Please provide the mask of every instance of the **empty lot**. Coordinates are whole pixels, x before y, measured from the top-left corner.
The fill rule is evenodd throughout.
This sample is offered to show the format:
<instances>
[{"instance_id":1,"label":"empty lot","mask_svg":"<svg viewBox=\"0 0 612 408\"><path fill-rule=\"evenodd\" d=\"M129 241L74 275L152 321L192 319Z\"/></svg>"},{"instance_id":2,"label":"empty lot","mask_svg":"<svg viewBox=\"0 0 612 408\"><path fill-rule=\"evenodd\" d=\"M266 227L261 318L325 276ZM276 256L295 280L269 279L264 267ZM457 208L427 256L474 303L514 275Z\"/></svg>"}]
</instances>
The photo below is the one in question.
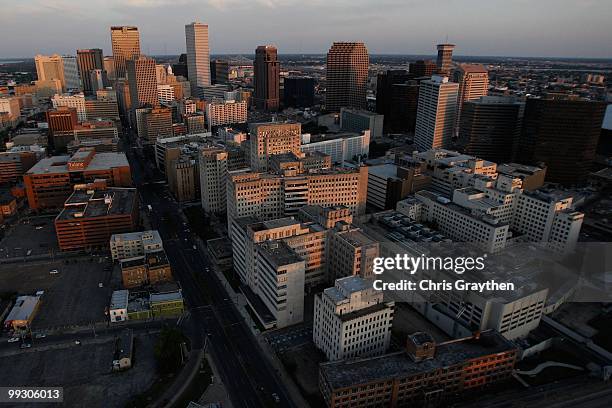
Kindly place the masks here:
<instances>
[{"instance_id":1,"label":"empty lot","mask_svg":"<svg viewBox=\"0 0 612 408\"><path fill-rule=\"evenodd\" d=\"M0 291L21 294L33 294L40 289L44 291L40 308L32 323L34 330L56 328L64 326L83 325L104 320L104 308L108 305L113 287L118 287L117 279L108 268L112 265L110 261L103 258L83 258L78 260L70 260L69 265L62 261L53 261L0 265ZM49 274L52 269L57 269L59 273L53 275ZM103 287L98 287L101 282Z\"/></svg>"}]
</instances>

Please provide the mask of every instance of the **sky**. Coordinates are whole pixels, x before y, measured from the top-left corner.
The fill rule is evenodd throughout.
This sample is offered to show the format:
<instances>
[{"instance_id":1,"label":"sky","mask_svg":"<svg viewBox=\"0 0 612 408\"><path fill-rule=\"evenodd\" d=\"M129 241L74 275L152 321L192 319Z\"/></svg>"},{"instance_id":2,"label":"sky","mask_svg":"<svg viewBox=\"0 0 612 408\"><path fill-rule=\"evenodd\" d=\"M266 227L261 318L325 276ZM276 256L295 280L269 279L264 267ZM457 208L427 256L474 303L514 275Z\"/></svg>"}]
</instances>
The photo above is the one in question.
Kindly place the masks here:
<instances>
[{"instance_id":1,"label":"sky","mask_svg":"<svg viewBox=\"0 0 612 408\"><path fill-rule=\"evenodd\" d=\"M185 53L184 25L196 20L208 24L211 53L222 54L254 53L256 45L275 44L281 53L326 53L333 41L364 41L371 54L434 54L435 44L448 39L457 46L454 54L476 56L578 57L612 58L612 0L0 0L0 58L31 57L37 54L75 54L76 48L103 48L105 55L110 55L110 25L135 25L140 29L142 53L152 55Z\"/></svg>"}]
</instances>

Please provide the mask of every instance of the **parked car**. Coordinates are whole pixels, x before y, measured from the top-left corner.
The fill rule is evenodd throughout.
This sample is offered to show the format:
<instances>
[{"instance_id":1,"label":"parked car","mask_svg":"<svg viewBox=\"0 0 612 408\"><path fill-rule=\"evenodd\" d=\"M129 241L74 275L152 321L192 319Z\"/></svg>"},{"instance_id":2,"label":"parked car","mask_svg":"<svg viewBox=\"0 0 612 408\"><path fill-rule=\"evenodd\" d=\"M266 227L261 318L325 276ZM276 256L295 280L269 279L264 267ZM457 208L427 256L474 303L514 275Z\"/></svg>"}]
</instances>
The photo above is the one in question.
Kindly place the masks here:
<instances>
[{"instance_id":1,"label":"parked car","mask_svg":"<svg viewBox=\"0 0 612 408\"><path fill-rule=\"evenodd\" d=\"M52 275L59 274L59 271L57 269L53 269L48 272Z\"/></svg>"},{"instance_id":2,"label":"parked car","mask_svg":"<svg viewBox=\"0 0 612 408\"><path fill-rule=\"evenodd\" d=\"M22 349L31 348L31 344L29 343L24 343L19 347Z\"/></svg>"},{"instance_id":3,"label":"parked car","mask_svg":"<svg viewBox=\"0 0 612 408\"><path fill-rule=\"evenodd\" d=\"M272 397L276 403L279 403L280 402L280 398L277 393L272 393Z\"/></svg>"},{"instance_id":4,"label":"parked car","mask_svg":"<svg viewBox=\"0 0 612 408\"><path fill-rule=\"evenodd\" d=\"M75 345L81 345L81 344L80 340L75 340Z\"/></svg>"},{"instance_id":5,"label":"parked car","mask_svg":"<svg viewBox=\"0 0 612 408\"><path fill-rule=\"evenodd\" d=\"M46 334L44 333L37 333L35 336L36 339L41 339L46 338Z\"/></svg>"},{"instance_id":6,"label":"parked car","mask_svg":"<svg viewBox=\"0 0 612 408\"><path fill-rule=\"evenodd\" d=\"M21 339L18 337L13 337L8 339L8 343L13 343L18 341Z\"/></svg>"}]
</instances>

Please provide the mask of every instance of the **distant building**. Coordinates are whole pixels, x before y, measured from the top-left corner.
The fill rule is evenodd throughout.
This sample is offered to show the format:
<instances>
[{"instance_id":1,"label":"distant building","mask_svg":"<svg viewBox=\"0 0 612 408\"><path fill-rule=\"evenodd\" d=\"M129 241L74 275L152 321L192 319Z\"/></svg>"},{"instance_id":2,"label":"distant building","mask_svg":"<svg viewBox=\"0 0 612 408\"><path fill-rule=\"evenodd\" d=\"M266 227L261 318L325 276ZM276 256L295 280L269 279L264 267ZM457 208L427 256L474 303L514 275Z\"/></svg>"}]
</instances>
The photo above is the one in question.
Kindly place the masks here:
<instances>
[{"instance_id":1,"label":"distant building","mask_svg":"<svg viewBox=\"0 0 612 408\"><path fill-rule=\"evenodd\" d=\"M126 61L126 66L127 78L129 85L129 90L132 110L146 105L157 106L159 102L157 92L156 72L155 69L156 64L154 59L143 56L140 56Z\"/></svg>"},{"instance_id":2,"label":"distant building","mask_svg":"<svg viewBox=\"0 0 612 408\"><path fill-rule=\"evenodd\" d=\"M249 144L250 148L249 156L251 169L254 171L266 171L268 167L268 160L272 155L291 152L296 152L300 149L301 133L301 124L292 122L268 122L266 123L251 123L249 126L250 140Z\"/></svg>"},{"instance_id":3,"label":"distant building","mask_svg":"<svg viewBox=\"0 0 612 408\"><path fill-rule=\"evenodd\" d=\"M271 45L266 45L256 47L254 66L254 93L253 98L254 104L257 109L268 111L277 111L279 108L280 94L280 64L277 58L277 48Z\"/></svg>"},{"instance_id":4,"label":"distant building","mask_svg":"<svg viewBox=\"0 0 612 408\"><path fill-rule=\"evenodd\" d=\"M244 100L240 102L231 100L221 102L214 101L206 105L206 120L208 124L208 132L219 126L237 124L242 123L246 123L247 119L247 104Z\"/></svg>"},{"instance_id":5,"label":"distant building","mask_svg":"<svg viewBox=\"0 0 612 408\"><path fill-rule=\"evenodd\" d=\"M149 302L151 309L152 316L157 317L161 317L180 316L184 311L184 302L181 289L178 290L155 293L151 293L149 297Z\"/></svg>"},{"instance_id":6,"label":"distant building","mask_svg":"<svg viewBox=\"0 0 612 408\"><path fill-rule=\"evenodd\" d=\"M139 223L138 204L136 189L132 188L121 188L114 187L100 190L85 190L77 189L66 201L63 209L55 220L55 229L60 250L78 250L90 248L101 248L108 247L110 238L114 234L133 231Z\"/></svg>"},{"instance_id":7,"label":"distant building","mask_svg":"<svg viewBox=\"0 0 612 408\"><path fill-rule=\"evenodd\" d=\"M384 116L376 113L365 110L361 110L346 108L342 107L340 113L340 122L341 130L344 131L357 133L361 133L366 130L370 130L370 135L373 140L382 138L383 134L383 126Z\"/></svg>"},{"instance_id":8,"label":"distant building","mask_svg":"<svg viewBox=\"0 0 612 408\"><path fill-rule=\"evenodd\" d=\"M326 404L330 408L358 405L405 406L411 405L420 406L427 404L434 400L438 403L449 403L460 393L474 392L493 383L510 380L517 358L518 350L513 344L494 331L487 331L470 337L437 344L430 335L420 332L409 335L405 350L377 357L329 362L320 365L319 386Z\"/></svg>"},{"instance_id":9,"label":"distant building","mask_svg":"<svg viewBox=\"0 0 612 408\"><path fill-rule=\"evenodd\" d=\"M415 62L409 64L409 72L414 75L415 78L424 77L430 77L436 73L437 67L436 62L429 60L418 60Z\"/></svg>"},{"instance_id":10,"label":"distant building","mask_svg":"<svg viewBox=\"0 0 612 408\"><path fill-rule=\"evenodd\" d=\"M466 102L472 101L488 95L489 80L488 76L488 72L484 66L473 64L460 64L453 74L454 82L459 84L457 103L456 124L457 131L458 131L462 110Z\"/></svg>"},{"instance_id":11,"label":"distant building","mask_svg":"<svg viewBox=\"0 0 612 408\"><path fill-rule=\"evenodd\" d=\"M193 22L185 26L186 50L186 56L188 71L188 76L191 86L192 94L197 94L198 87L207 86L211 86L210 67L209 44L209 36L208 25L197 22Z\"/></svg>"},{"instance_id":12,"label":"distant building","mask_svg":"<svg viewBox=\"0 0 612 408\"><path fill-rule=\"evenodd\" d=\"M551 96L541 98L528 98L526 103L522 134L520 139L517 159L527 164L538 165L543 162L547 168L547 181L568 184L574 184L586 181L594 160L606 106L604 102L590 101L578 98Z\"/></svg>"},{"instance_id":13,"label":"distant building","mask_svg":"<svg viewBox=\"0 0 612 408\"><path fill-rule=\"evenodd\" d=\"M449 82L447 77L433 76L431 80L422 81L420 84L414 141L416 146L419 151L423 151L435 148L445 148L449 147L452 139L455 120L457 101L458 84Z\"/></svg>"},{"instance_id":14,"label":"distant building","mask_svg":"<svg viewBox=\"0 0 612 408\"><path fill-rule=\"evenodd\" d=\"M462 108L462 115L460 120L458 141L463 147L465 153L498 163L509 162L515 155L519 140L524 109L524 104L513 97L493 96L486 96L478 99L465 102Z\"/></svg>"},{"instance_id":15,"label":"distant building","mask_svg":"<svg viewBox=\"0 0 612 408\"><path fill-rule=\"evenodd\" d=\"M125 79L127 70L126 61L140 57L140 40L138 28L133 26L113 26L111 29L111 43L113 55L114 73L116 79Z\"/></svg>"},{"instance_id":16,"label":"distant building","mask_svg":"<svg viewBox=\"0 0 612 408\"><path fill-rule=\"evenodd\" d=\"M452 67L452 56L455 45L453 44L446 43L442 44L437 44L437 58L436 62L437 68L437 74L443 76L450 76L450 72Z\"/></svg>"},{"instance_id":17,"label":"distant building","mask_svg":"<svg viewBox=\"0 0 612 408\"><path fill-rule=\"evenodd\" d=\"M314 78L310 77L304 77L291 76L284 78L283 102L285 107L304 108L312 107L314 104L314 89L315 85Z\"/></svg>"},{"instance_id":18,"label":"distant building","mask_svg":"<svg viewBox=\"0 0 612 408\"><path fill-rule=\"evenodd\" d=\"M144 255L121 259L119 263L121 270L123 286L129 288L140 287L146 285L152 285L162 282L170 282L173 280L171 267L164 249L156 249L145 252Z\"/></svg>"},{"instance_id":19,"label":"distant building","mask_svg":"<svg viewBox=\"0 0 612 408\"><path fill-rule=\"evenodd\" d=\"M94 49L77 49L77 63L83 87L83 90L86 95L92 95L95 91L95 87L91 80L91 71L98 70L104 71L104 59L102 49L96 48Z\"/></svg>"},{"instance_id":20,"label":"distant building","mask_svg":"<svg viewBox=\"0 0 612 408\"><path fill-rule=\"evenodd\" d=\"M385 353L390 344L394 306L394 302L383 302L383 292L375 290L369 282L358 276L351 276L335 280L335 286L326 289L321 293L315 296L314 303L313 332L313 340L316 346L324 352L328 360L332 361L379 356Z\"/></svg>"},{"instance_id":21,"label":"distant building","mask_svg":"<svg viewBox=\"0 0 612 408\"><path fill-rule=\"evenodd\" d=\"M368 52L364 44L360 42L334 42L327 55L326 88L325 108L329 111L334 112L338 112L343 107L349 107L361 109L366 109L366 92L368 76L369 62Z\"/></svg>"}]
</instances>

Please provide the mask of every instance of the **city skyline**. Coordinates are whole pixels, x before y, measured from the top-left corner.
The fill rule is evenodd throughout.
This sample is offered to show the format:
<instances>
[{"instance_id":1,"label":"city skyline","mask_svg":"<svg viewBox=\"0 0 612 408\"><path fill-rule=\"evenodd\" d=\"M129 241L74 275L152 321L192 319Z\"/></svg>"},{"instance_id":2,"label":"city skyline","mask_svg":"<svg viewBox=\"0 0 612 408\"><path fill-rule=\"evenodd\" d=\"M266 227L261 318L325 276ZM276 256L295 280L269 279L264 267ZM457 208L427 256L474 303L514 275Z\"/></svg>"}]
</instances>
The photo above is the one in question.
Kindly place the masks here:
<instances>
[{"instance_id":1,"label":"city skyline","mask_svg":"<svg viewBox=\"0 0 612 408\"><path fill-rule=\"evenodd\" d=\"M347 2L343 0L330 3L315 1L304 4L291 0L265 0L250 2L237 0L198 2L191 0L133 0L83 4L66 0L51 3L32 0L4 7L0 22L0 34L14 40L0 45L0 58L29 58L36 54L75 54L77 48L102 48L105 55L110 55L109 27L113 25L136 25L141 32L142 53L152 55L172 55L186 52L183 27L195 19L209 25L211 54L251 54L256 44L276 44L280 54L324 54L333 41L364 41L371 54L433 55L435 44L447 40L458 45L454 55L586 58L606 58L612 56L612 44L607 39L607 23L612 17L612 9L605 0L593 0L581 2L543 0L534 5L522 0L502 3L471 0L461 3L445 0L432 4L418 0L407 2L388 0L375 5L368 1ZM269 20L269 24L261 25L254 29L247 23L253 19ZM579 32L569 29L572 25L583 27ZM301 17L294 22L296 11ZM51 20L62 24L48 24Z\"/></svg>"}]
</instances>

